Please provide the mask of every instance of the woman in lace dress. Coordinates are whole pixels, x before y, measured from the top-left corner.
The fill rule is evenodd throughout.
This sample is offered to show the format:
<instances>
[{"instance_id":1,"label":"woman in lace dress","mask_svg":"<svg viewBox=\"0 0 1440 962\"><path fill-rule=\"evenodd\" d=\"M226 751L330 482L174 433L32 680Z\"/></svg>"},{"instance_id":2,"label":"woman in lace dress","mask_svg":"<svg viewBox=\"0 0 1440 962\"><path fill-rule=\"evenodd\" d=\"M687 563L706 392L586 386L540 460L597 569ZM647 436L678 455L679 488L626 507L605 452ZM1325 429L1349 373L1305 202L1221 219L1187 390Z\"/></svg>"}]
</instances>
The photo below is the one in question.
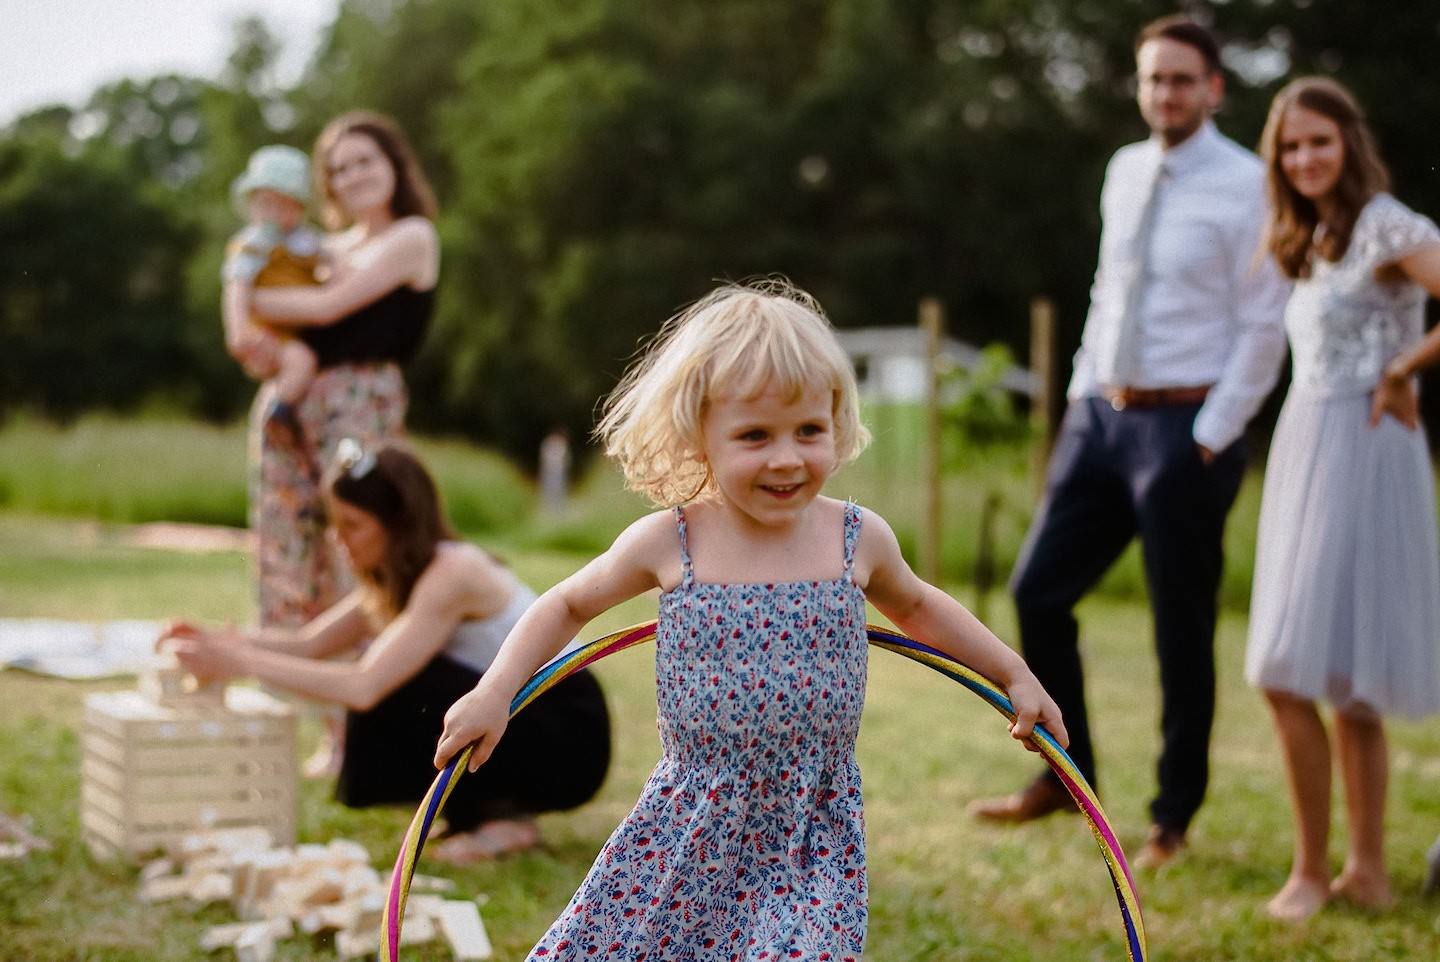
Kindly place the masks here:
<instances>
[{"instance_id":1,"label":"woman in lace dress","mask_svg":"<svg viewBox=\"0 0 1440 962\"><path fill-rule=\"evenodd\" d=\"M1353 97L1331 79L1302 78L1282 89L1272 106L1262 140L1271 201L1267 246L1283 271L1297 282L1284 316L1293 357L1293 380L1276 429L1263 489L1246 676L1266 694L1285 757L1296 829L1296 849L1289 878L1266 907L1272 916L1299 921L1335 897L1370 908L1383 908L1392 900L1382 850L1387 771L1384 714L1418 716L1440 709L1440 547L1437 543L1435 492L1425 435L1419 428L1415 372L1440 358L1440 336L1422 332L1426 292L1440 294L1440 230L1387 193L1388 175ZM1317 700L1330 701L1347 810L1348 848L1342 873L1331 881L1326 859L1331 795L1330 745Z\"/></svg>"}]
</instances>

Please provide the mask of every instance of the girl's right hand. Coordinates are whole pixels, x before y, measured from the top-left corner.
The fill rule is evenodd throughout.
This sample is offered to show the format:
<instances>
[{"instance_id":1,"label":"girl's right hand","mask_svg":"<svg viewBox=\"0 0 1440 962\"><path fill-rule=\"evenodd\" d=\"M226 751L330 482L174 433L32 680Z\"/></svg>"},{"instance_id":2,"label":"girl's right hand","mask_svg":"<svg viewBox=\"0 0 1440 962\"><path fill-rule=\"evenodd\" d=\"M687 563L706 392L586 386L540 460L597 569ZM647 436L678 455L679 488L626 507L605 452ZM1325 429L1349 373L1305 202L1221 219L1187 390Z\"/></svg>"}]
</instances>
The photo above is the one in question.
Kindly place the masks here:
<instances>
[{"instance_id":1,"label":"girl's right hand","mask_svg":"<svg viewBox=\"0 0 1440 962\"><path fill-rule=\"evenodd\" d=\"M483 682L456 701L446 713L444 727L435 755L434 766L442 770L452 757L473 743L474 748L468 761L468 771L474 772L489 758L508 725L510 700L494 693L485 687Z\"/></svg>"}]
</instances>

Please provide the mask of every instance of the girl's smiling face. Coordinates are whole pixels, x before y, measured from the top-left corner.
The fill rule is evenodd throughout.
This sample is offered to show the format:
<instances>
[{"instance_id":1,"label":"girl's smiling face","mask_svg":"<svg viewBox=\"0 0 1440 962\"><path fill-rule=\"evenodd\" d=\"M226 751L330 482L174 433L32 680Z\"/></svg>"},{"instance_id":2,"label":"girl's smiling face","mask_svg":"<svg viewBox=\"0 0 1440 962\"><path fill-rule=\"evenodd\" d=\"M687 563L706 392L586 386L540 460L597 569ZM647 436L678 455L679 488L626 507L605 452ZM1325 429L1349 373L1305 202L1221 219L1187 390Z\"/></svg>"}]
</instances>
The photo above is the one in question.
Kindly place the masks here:
<instances>
[{"instance_id":1,"label":"girl's smiling face","mask_svg":"<svg viewBox=\"0 0 1440 962\"><path fill-rule=\"evenodd\" d=\"M722 395L709 399L702 420L703 454L724 502L753 523L764 527L784 527L794 522L817 495L836 466L832 391L810 388L796 398L769 386L754 398Z\"/></svg>"}]
</instances>

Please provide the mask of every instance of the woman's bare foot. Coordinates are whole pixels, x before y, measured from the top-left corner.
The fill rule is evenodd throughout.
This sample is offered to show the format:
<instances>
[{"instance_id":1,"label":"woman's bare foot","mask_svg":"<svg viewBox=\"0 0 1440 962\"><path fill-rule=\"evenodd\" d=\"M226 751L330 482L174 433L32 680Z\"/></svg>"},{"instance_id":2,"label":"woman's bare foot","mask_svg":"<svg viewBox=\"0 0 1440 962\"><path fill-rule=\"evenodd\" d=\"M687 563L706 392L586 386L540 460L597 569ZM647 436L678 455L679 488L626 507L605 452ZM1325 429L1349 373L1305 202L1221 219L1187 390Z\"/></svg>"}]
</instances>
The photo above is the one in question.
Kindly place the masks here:
<instances>
[{"instance_id":1,"label":"woman's bare foot","mask_svg":"<svg viewBox=\"0 0 1440 962\"><path fill-rule=\"evenodd\" d=\"M1331 896L1330 888L1321 880L1292 877L1266 905L1266 913L1274 918L1289 922L1304 922L1325 906Z\"/></svg>"},{"instance_id":2,"label":"woman's bare foot","mask_svg":"<svg viewBox=\"0 0 1440 962\"><path fill-rule=\"evenodd\" d=\"M324 728L312 754L302 765L301 770L304 777L313 780L333 778L339 775L343 764L346 728L343 715L326 710L323 715Z\"/></svg>"},{"instance_id":3,"label":"woman's bare foot","mask_svg":"<svg viewBox=\"0 0 1440 962\"><path fill-rule=\"evenodd\" d=\"M321 737L310 757L303 762L301 770L304 777L313 780L332 778L339 775L343 760L343 747L338 745L333 732L327 726L327 730Z\"/></svg>"},{"instance_id":4,"label":"woman's bare foot","mask_svg":"<svg viewBox=\"0 0 1440 962\"><path fill-rule=\"evenodd\" d=\"M440 841L429 854L436 860L454 865L466 865L490 860L536 847L540 841L539 829L532 819L497 819L483 823L472 831L456 834Z\"/></svg>"},{"instance_id":5,"label":"woman's bare foot","mask_svg":"<svg viewBox=\"0 0 1440 962\"><path fill-rule=\"evenodd\" d=\"M1387 910L1393 905L1394 899L1387 877L1383 874L1376 874L1346 869L1330 884L1330 893L1332 897L1362 909L1375 912Z\"/></svg>"}]
</instances>

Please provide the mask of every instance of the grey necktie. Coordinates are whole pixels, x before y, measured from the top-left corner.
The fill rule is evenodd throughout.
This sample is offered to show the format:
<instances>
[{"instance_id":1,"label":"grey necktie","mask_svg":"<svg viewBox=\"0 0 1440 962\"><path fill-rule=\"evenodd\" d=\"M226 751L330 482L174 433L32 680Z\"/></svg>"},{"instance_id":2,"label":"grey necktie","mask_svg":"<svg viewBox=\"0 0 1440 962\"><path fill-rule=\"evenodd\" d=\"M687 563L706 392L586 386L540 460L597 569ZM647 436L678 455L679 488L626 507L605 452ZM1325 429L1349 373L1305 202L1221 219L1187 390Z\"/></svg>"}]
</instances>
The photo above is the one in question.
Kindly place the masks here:
<instances>
[{"instance_id":1,"label":"grey necktie","mask_svg":"<svg viewBox=\"0 0 1440 962\"><path fill-rule=\"evenodd\" d=\"M1169 175L1164 160L1156 165L1146 193L1138 224L1124 266L1129 274L1125 278L1121 313L1115 320L1115 328L1096 358L1096 373L1098 384L1110 387L1133 386L1138 364L1137 345L1139 321L1138 312L1149 272L1148 263L1151 251L1151 242L1161 195Z\"/></svg>"}]
</instances>

